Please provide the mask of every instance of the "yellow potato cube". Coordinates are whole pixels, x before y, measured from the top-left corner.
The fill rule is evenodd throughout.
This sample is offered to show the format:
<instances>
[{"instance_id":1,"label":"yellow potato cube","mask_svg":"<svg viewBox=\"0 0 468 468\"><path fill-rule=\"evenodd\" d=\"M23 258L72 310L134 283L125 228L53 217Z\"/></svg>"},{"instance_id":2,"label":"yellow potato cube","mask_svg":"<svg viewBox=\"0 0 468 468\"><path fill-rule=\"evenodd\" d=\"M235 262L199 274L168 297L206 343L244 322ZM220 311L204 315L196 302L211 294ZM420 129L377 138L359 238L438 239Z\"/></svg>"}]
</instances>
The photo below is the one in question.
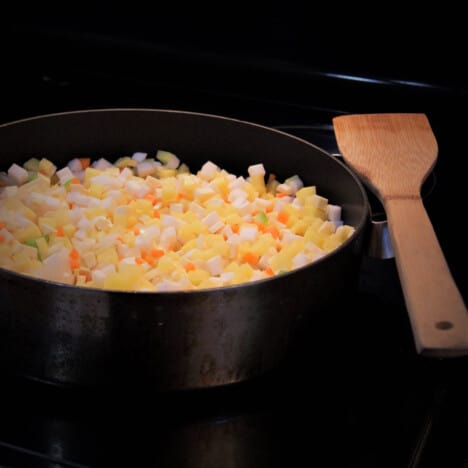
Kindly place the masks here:
<instances>
[{"instance_id":1,"label":"yellow potato cube","mask_svg":"<svg viewBox=\"0 0 468 468\"><path fill-rule=\"evenodd\" d=\"M213 184L224 199L225 198L229 195L230 191L229 186L229 182L225 174L221 174L217 176L211 181L212 186Z\"/></svg>"},{"instance_id":2,"label":"yellow potato cube","mask_svg":"<svg viewBox=\"0 0 468 468\"><path fill-rule=\"evenodd\" d=\"M311 196L316 194L316 187L314 186L307 186L299 189L296 194L296 198L302 203L300 204L305 204L306 200Z\"/></svg>"},{"instance_id":3,"label":"yellow potato cube","mask_svg":"<svg viewBox=\"0 0 468 468\"><path fill-rule=\"evenodd\" d=\"M158 270L162 275L169 276L175 271L176 271L179 266L175 260L168 255L164 255L159 259L157 269L158 267Z\"/></svg>"},{"instance_id":4,"label":"yellow potato cube","mask_svg":"<svg viewBox=\"0 0 468 468\"><path fill-rule=\"evenodd\" d=\"M138 162L134 159L128 156L118 158L115 162L114 165L120 169L122 169L126 167L134 168L137 166Z\"/></svg>"},{"instance_id":5,"label":"yellow potato cube","mask_svg":"<svg viewBox=\"0 0 468 468\"><path fill-rule=\"evenodd\" d=\"M123 290L131 290L135 289L140 282L144 281L144 276L145 270L139 265L125 264L121 264L117 272L109 274L104 281L103 287L108 289Z\"/></svg>"},{"instance_id":6,"label":"yellow potato cube","mask_svg":"<svg viewBox=\"0 0 468 468\"><path fill-rule=\"evenodd\" d=\"M26 218L34 222L37 218L36 213L24 204L19 198L15 197L9 197L11 198L6 198L2 200L2 204L7 210L15 213L19 212Z\"/></svg>"},{"instance_id":7,"label":"yellow potato cube","mask_svg":"<svg viewBox=\"0 0 468 468\"><path fill-rule=\"evenodd\" d=\"M119 260L118 254L116 250L115 246L111 246L97 253L96 256L98 264L99 265L117 264Z\"/></svg>"},{"instance_id":8,"label":"yellow potato cube","mask_svg":"<svg viewBox=\"0 0 468 468\"><path fill-rule=\"evenodd\" d=\"M44 259L48 256L48 252L49 246L47 239L43 236L36 239L35 242L36 243L40 259Z\"/></svg>"},{"instance_id":9,"label":"yellow potato cube","mask_svg":"<svg viewBox=\"0 0 468 468\"><path fill-rule=\"evenodd\" d=\"M240 265L234 273L234 277L233 278L230 282L230 284L238 284L249 281L252 277L254 272L253 268L247 263L243 263L245 264Z\"/></svg>"},{"instance_id":10,"label":"yellow potato cube","mask_svg":"<svg viewBox=\"0 0 468 468\"><path fill-rule=\"evenodd\" d=\"M279 252L270 259L270 266L275 272L276 273L282 271L288 271L291 269L292 261L292 257L283 252Z\"/></svg>"},{"instance_id":11,"label":"yellow potato cube","mask_svg":"<svg viewBox=\"0 0 468 468\"><path fill-rule=\"evenodd\" d=\"M300 208L299 213L300 216L305 219L305 218L310 219L319 218L323 220L327 219L326 218L326 211L317 207L313 205L304 205L304 206Z\"/></svg>"},{"instance_id":12,"label":"yellow potato cube","mask_svg":"<svg viewBox=\"0 0 468 468\"><path fill-rule=\"evenodd\" d=\"M303 236L309 226L307 222L303 219L299 219L298 221L291 226L291 231L295 234Z\"/></svg>"},{"instance_id":13,"label":"yellow potato cube","mask_svg":"<svg viewBox=\"0 0 468 468\"><path fill-rule=\"evenodd\" d=\"M91 182L90 183L91 179L97 176L102 174L102 171L101 171L90 166L89 166L85 169L85 173L84 182L85 187L89 187Z\"/></svg>"},{"instance_id":14,"label":"yellow potato cube","mask_svg":"<svg viewBox=\"0 0 468 468\"><path fill-rule=\"evenodd\" d=\"M265 193L266 193L266 188L264 175L253 175L249 177L249 182L257 193L261 196Z\"/></svg>"},{"instance_id":15,"label":"yellow potato cube","mask_svg":"<svg viewBox=\"0 0 468 468\"><path fill-rule=\"evenodd\" d=\"M315 227L310 226L306 231L304 235L304 239L308 242L312 242L321 248L323 247L323 243L325 239L326 235L324 233L320 233L316 227Z\"/></svg>"},{"instance_id":16,"label":"yellow potato cube","mask_svg":"<svg viewBox=\"0 0 468 468\"><path fill-rule=\"evenodd\" d=\"M341 237L335 233L333 233L324 239L323 244L323 250L330 252L337 248L338 246L342 244L343 241L339 238Z\"/></svg>"},{"instance_id":17,"label":"yellow potato cube","mask_svg":"<svg viewBox=\"0 0 468 468\"><path fill-rule=\"evenodd\" d=\"M338 227L336 231L336 235L339 237L342 242L349 238L355 231L355 228L351 226L347 225L343 225L339 227Z\"/></svg>"},{"instance_id":18,"label":"yellow potato cube","mask_svg":"<svg viewBox=\"0 0 468 468\"><path fill-rule=\"evenodd\" d=\"M73 237L73 236L77 229L72 223L67 223L62 226L65 236L69 237L69 238Z\"/></svg>"},{"instance_id":19,"label":"yellow potato cube","mask_svg":"<svg viewBox=\"0 0 468 468\"><path fill-rule=\"evenodd\" d=\"M178 229L177 234L178 238L184 242L184 243L189 241L199 236L200 234L209 232L207 228L201 221L197 220L189 224L189 223L183 225Z\"/></svg>"},{"instance_id":20,"label":"yellow potato cube","mask_svg":"<svg viewBox=\"0 0 468 468\"><path fill-rule=\"evenodd\" d=\"M54 232L49 235L49 253L54 247L55 246L62 246L69 250L71 250L73 247L68 237L65 236L61 237L57 236Z\"/></svg>"},{"instance_id":21,"label":"yellow potato cube","mask_svg":"<svg viewBox=\"0 0 468 468\"><path fill-rule=\"evenodd\" d=\"M89 186L88 191L88 195L99 199L103 198L103 196L107 190L107 189L104 185L96 183L91 183Z\"/></svg>"},{"instance_id":22,"label":"yellow potato cube","mask_svg":"<svg viewBox=\"0 0 468 468\"><path fill-rule=\"evenodd\" d=\"M174 178L174 180L177 174L177 170L175 169L171 169L160 166L157 166L155 170L155 175L160 179Z\"/></svg>"},{"instance_id":23,"label":"yellow potato cube","mask_svg":"<svg viewBox=\"0 0 468 468\"><path fill-rule=\"evenodd\" d=\"M100 206L94 206L96 207L92 207L84 209L84 213L87 219L92 220L100 216L107 216L107 211L104 207ZM66 220L63 220L60 224L64 224L70 221Z\"/></svg>"},{"instance_id":24,"label":"yellow potato cube","mask_svg":"<svg viewBox=\"0 0 468 468\"><path fill-rule=\"evenodd\" d=\"M197 244L197 239L195 238L193 238L189 240L183 243L185 244L180 248L178 252L183 255L191 250L196 248Z\"/></svg>"},{"instance_id":25,"label":"yellow potato cube","mask_svg":"<svg viewBox=\"0 0 468 468\"><path fill-rule=\"evenodd\" d=\"M246 183L244 187L244 188L248 195L247 197L250 202L254 201L259 195L259 193L254 186L250 183Z\"/></svg>"},{"instance_id":26,"label":"yellow potato cube","mask_svg":"<svg viewBox=\"0 0 468 468\"><path fill-rule=\"evenodd\" d=\"M199 269L188 271L187 276L191 283L195 286L199 286L203 281L208 279L210 276L209 272L205 270Z\"/></svg>"},{"instance_id":27,"label":"yellow potato cube","mask_svg":"<svg viewBox=\"0 0 468 468\"><path fill-rule=\"evenodd\" d=\"M15 238L20 242L24 242L30 239L33 239L42 236L42 232L37 225L31 222L25 226L20 228L15 229L12 233Z\"/></svg>"},{"instance_id":28,"label":"yellow potato cube","mask_svg":"<svg viewBox=\"0 0 468 468\"><path fill-rule=\"evenodd\" d=\"M327 210L328 200L328 199L323 197L316 194L309 197L306 197L305 203L309 205L312 205L325 211Z\"/></svg>"},{"instance_id":29,"label":"yellow potato cube","mask_svg":"<svg viewBox=\"0 0 468 468\"><path fill-rule=\"evenodd\" d=\"M306 242L307 241L303 238L299 238L301 239L294 240L291 242L283 246L281 250L281 252L288 256L292 259L295 256L300 252L304 250Z\"/></svg>"},{"instance_id":30,"label":"yellow potato cube","mask_svg":"<svg viewBox=\"0 0 468 468\"><path fill-rule=\"evenodd\" d=\"M33 192L44 193L49 189L50 185L50 181L49 177L45 176L44 174L38 173L36 178L22 185L18 189L18 193L19 197L23 199L29 194Z\"/></svg>"},{"instance_id":31,"label":"yellow potato cube","mask_svg":"<svg viewBox=\"0 0 468 468\"><path fill-rule=\"evenodd\" d=\"M154 211L152 203L149 200L145 199L137 199L132 201L129 205L134 211L137 217L139 217L142 215L152 216Z\"/></svg>"},{"instance_id":32,"label":"yellow potato cube","mask_svg":"<svg viewBox=\"0 0 468 468\"><path fill-rule=\"evenodd\" d=\"M177 181L175 177L171 177L167 176L161 180L162 189L161 194L161 198L164 203L168 203L177 199Z\"/></svg>"},{"instance_id":33,"label":"yellow potato cube","mask_svg":"<svg viewBox=\"0 0 468 468\"><path fill-rule=\"evenodd\" d=\"M52 162L45 158L43 158L39 161L39 165L38 168L39 172L49 177L50 179L55 172L57 168Z\"/></svg>"}]
</instances>

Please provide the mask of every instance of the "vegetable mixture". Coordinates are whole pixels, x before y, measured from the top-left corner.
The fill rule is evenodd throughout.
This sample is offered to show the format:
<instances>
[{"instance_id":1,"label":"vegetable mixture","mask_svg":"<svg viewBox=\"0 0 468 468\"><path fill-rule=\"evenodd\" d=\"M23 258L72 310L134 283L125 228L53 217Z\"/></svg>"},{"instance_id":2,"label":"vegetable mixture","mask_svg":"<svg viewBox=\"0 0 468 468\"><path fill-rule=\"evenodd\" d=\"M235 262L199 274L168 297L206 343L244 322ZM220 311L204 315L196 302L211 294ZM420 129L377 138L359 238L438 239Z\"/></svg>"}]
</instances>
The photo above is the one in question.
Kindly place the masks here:
<instances>
[{"instance_id":1,"label":"vegetable mixture","mask_svg":"<svg viewBox=\"0 0 468 468\"><path fill-rule=\"evenodd\" d=\"M317 193L315 186L305 186L297 174L279 182L274 174L267 174L262 163L249 166L245 176L232 174L208 160L195 174L171 152L158 150L154 159L141 152L120 158L113 163L106 159L75 158L60 170L47 158L32 158L21 166L13 163L6 173L0 173L0 267L35 277L71 285L118 290L159 291L191 290L233 285L274 276L306 265L334 250L353 234L355 228L342 222L340 206L332 204Z\"/></svg>"}]
</instances>

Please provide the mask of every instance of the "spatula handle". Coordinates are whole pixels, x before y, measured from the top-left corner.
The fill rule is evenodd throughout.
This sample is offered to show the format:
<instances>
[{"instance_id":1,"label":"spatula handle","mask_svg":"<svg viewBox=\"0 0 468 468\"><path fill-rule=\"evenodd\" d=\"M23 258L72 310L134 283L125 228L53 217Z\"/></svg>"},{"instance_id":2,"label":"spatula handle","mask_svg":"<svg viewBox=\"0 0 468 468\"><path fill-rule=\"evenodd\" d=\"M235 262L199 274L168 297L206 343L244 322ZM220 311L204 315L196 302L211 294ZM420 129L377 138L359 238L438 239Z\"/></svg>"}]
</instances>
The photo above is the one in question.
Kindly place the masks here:
<instances>
[{"instance_id":1,"label":"spatula handle","mask_svg":"<svg viewBox=\"0 0 468 468\"><path fill-rule=\"evenodd\" d=\"M454 281L421 198L396 198L385 200L384 204L388 220L389 231L412 328L417 351L421 354L439 357L444 357L468 355L468 313L462 297Z\"/></svg>"}]
</instances>

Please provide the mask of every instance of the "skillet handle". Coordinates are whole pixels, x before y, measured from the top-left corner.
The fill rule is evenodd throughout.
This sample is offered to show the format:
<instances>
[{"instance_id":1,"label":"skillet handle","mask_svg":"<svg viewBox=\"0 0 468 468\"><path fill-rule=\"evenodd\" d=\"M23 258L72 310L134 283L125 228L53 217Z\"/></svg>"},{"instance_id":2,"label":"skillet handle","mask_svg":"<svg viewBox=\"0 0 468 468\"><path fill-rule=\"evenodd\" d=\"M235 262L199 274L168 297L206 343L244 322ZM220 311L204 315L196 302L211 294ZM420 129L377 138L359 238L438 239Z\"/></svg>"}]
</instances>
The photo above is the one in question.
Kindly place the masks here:
<instances>
[{"instance_id":1,"label":"skillet handle","mask_svg":"<svg viewBox=\"0 0 468 468\"><path fill-rule=\"evenodd\" d=\"M420 197L385 199L385 209L388 219L389 231L401 283L410 319L417 352L423 355L438 357L451 357L468 355L468 313L462 297L454 281L427 213Z\"/></svg>"}]
</instances>

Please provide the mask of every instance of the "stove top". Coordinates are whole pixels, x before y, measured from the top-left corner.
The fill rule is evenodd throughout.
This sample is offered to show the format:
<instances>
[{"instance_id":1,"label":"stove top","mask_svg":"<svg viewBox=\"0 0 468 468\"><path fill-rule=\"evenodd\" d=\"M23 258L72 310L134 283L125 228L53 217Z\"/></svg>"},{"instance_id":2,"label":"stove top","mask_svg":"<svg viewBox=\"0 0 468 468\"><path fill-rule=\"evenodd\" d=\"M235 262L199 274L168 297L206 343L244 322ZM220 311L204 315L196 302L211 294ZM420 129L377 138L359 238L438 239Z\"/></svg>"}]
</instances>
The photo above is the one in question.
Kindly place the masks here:
<instances>
[{"instance_id":1,"label":"stove top","mask_svg":"<svg viewBox=\"0 0 468 468\"><path fill-rule=\"evenodd\" d=\"M310 465L352 467L462 468L468 466L468 406L465 402L467 362L463 357L447 361L422 358L415 354L409 323L393 257L382 259L366 255L363 259L358 290L345 311L340 312L337 342L343 345L315 346L310 339L278 368L252 381L214 389L164 393L123 382L118 388L64 389L3 375L4 406L0 420L0 465L8 467L92 467L125 466L274 468ZM170 47L132 40L55 27L33 27L25 22L7 30L16 46L9 73L2 77L0 123L47 113L84 109L130 107L175 109L223 115L271 126L303 138L339 157L331 117L346 113L389 112L426 112L439 144L439 161L422 188L424 201L461 294L467 299L466 256L461 250L465 237L453 215L465 179L457 157L463 152L463 123L457 117L468 96L462 84L364 73L356 75L335 67L317 69L306 63L265 59L246 54L225 56L177 46ZM379 215L383 211L377 199L369 192L372 213Z\"/></svg>"}]
</instances>

